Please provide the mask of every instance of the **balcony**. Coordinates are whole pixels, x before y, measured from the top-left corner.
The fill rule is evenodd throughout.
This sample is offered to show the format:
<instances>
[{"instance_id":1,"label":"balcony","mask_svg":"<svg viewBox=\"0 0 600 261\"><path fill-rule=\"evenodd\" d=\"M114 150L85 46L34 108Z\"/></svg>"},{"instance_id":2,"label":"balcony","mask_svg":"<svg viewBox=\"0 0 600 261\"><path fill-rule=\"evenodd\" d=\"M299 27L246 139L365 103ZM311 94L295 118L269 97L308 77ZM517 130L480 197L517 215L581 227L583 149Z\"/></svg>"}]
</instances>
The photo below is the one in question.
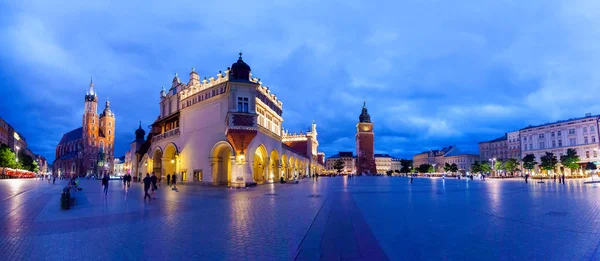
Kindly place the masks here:
<instances>
[{"instance_id":1,"label":"balcony","mask_svg":"<svg viewBox=\"0 0 600 261\"><path fill-rule=\"evenodd\" d=\"M245 130L256 131L257 129L256 118L257 120L257 115L252 113L238 112L229 112L227 115L227 131L232 130Z\"/></svg>"},{"instance_id":2,"label":"balcony","mask_svg":"<svg viewBox=\"0 0 600 261\"><path fill-rule=\"evenodd\" d=\"M155 136L152 138L152 142L157 142L164 139L171 137L178 136L180 135L180 131L179 128L175 128L175 129L170 130L163 133Z\"/></svg>"}]
</instances>

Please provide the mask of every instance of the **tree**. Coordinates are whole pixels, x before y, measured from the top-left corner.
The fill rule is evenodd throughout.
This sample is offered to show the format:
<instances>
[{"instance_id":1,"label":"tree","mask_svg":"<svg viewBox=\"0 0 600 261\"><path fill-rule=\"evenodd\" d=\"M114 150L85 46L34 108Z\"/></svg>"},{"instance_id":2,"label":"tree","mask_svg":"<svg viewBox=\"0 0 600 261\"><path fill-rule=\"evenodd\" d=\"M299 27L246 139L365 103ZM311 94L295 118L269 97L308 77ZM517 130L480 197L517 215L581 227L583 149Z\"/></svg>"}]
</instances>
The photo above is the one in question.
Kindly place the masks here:
<instances>
[{"instance_id":1,"label":"tree","mask_svg":"<svg viewBox=\"0 0 600 261\"><path fill-rule=\"evenodd\" d=\"M422 164L417 168L419 173L426 173L431 169L429 168L434 168L429 164Z\"/></svg>"},{"instance_id":2,"label":"tree","mask_svg":"<svg viewBox=\"0 0 600 261\"><path fill-rule=\"evenodd\" d=\"M576 150L572 149L567 149L566 154L561 156L560 159L560 163L565 167L569 169L570 169L571 173L578 169L579 168L579 164L578 163L580 159L578 155L577 154Z\"/></svg>"},{"instance_id":3,"label":"tree","mask_svg":"<svg viewBox=\"0 0 600 261\"><path fill-rule=\"evenodd\" d=\"M37 165L37 161L36 163L33 158L25 153L23 150L22 152L20 152L18 156L19 158L19 163L21 164L21 168L25 170L31 171L35 171L34 170ZM34 161L36 164L36 166L34 166Z\"/></svg>"},{"instance_id":4,"label":"tree","mask_svg":"<svg viewBox=\"0 0 600 261\"><path fill-rule=\"evenodd\" d=\"M337 159L334 163L333 167L336 171L337 169L337 173L340 174L342 170L345 166L345 164L343 160L341 159Z\"/></svg>"},{"instance_id":5,"label":"tree","mask_svg":"<svg viewBox=\"0 0 600 261\"><path fill-rule=\"evenodd\" d=\"M546 170L547 174L549 174L549 171L553 171L558 163L558 161L554 153L549 152L545 152L545 155L541 156L540 161L541 159L541 163L540 165L542 169Z\"/></svg>"},{"instance_id":6,"label":"tree","mask_svg":"<svg viewBox=\"0 0 600 261\"><path fill-rule=\"evenodd\" d=\"M511 173L513 176L518 166L518 160L513 158L509 158L504 164L504 167L506 171Z\"/></svg>"},{"instance_id":7,"label":"tree","mask_svg":"<svg viewBox=\"0 0 600 261\"><path fill-rule=\"evenodd\" d=\"M12 152L8 146L4 144L3 143L0 147L0 167L16 168L20 166L16 160L16 156L14 152Z\"/></svg>"},{"instance_id":8,"label":"tree","mask_svg":"<svg viewBox=\"0 0 600 261\"><path fill-rule=\"evenodd\" d=\"M411 160L401 159L400 161L401 167L400 172L403 173L407 173L411 172L410 168L411 170L413 163L413 161Z\"/></svg>"},{"instance_id":9,"label":"tree","mask_svg":"<svg viewBox=\"0 0 600 261\"><path fill-rule=\"evenodd\" d=\"M430 173L434 173L435 172L435 168L431 165L430 164L428 171L426 172Z\"/></svg>"},{"instance_id":10,"label":"tree","mask_svg":"<svg viewBox=\"0 0 600 261\"><path fill-rule=\"evenodd\" d=\"M454 163L450 165L450 170L451 172L456 173L458 171L458 167L457 164Z\"/></svg>"},{"instance_id":11,"label":"tree","mask_svg":"<svg viewBox=\"0 0 600 261\"><path fill-rule=\"evenodd\" d=\"M491 170L491 166L489 162L485 161L480 164L480 169L482 173L489 173Z\"/></svg>"},{"instance_id":12,"label":"tree","mask_svg":"<svg viewBox=\"0 0 600 261\"><path fill-rule=\"evenodd\" d=\"M400 174L401 173L400 170L395 170L393 171L397 174Z\"/></svg>"},{"instance_id":13,"label":"tree","mask_svg":"<svg viewBox=\"0 0 600 261\"><path fill-rule=\"evenodd\" d=\"M535 156L532 154L527 154L522 160L523 164L523 168L524 168L530 171L528 172L531 173L531 170L535 168L535 166L537 163L535 160Z\"/></svg>"},{"instance_id":14,"label":"tree","mask_svg":"<svg viewBox=\"0 0 600 261\"><path fill-rule=\"evenodd\" d=\"M592 178L592 182L593 180L593 176L594 178L595 173L594 173L597 168L596 164L595 164L592 162L588 162L586 165L586 169L591 171L592 172L591 176Z\"/></svg>"},{"instance_id":15,"label":"tree","mask_svg":"<svg viewBox=\"0 0 600 261\"><path fill-rule=\"evenodd\" d=\"M386 170L386 175L389 176L391 176L393 172L392 170L388 170L387 172Z\"/></svg>"},{"instance_id":16,"label":"tree","mask_svg":"<svg viewBox=\"0 0 600 261\"><path fill-rule=\"evenodd\" d=\"M495 163L494 168L496 171L496 173L497 175L498 171L504 171L505 169L505 165L503 161L501 160L497 160Z\"/></svg>"},{"instance_id":17,"label":"tree","mask_svg":"<svg viewBox=\"0 0 600 261\"><path fill-rule=\"evenodd\" d=\"M452 169L450 164L449 163L445 163L444 168L443 168L445 172L451 172L451 168Z\"/></svg>"},{"instance_id":18,"label":"tree","mask_svg":"<svg viewBox=\"0 0 600 261\"><path fill-rule=\"evenodd\" d=\"M481 165L479 161L475 161L471 166L471 172L474 173L478 173L482 172L481 167Z\"/></svg>"}]
</instances>

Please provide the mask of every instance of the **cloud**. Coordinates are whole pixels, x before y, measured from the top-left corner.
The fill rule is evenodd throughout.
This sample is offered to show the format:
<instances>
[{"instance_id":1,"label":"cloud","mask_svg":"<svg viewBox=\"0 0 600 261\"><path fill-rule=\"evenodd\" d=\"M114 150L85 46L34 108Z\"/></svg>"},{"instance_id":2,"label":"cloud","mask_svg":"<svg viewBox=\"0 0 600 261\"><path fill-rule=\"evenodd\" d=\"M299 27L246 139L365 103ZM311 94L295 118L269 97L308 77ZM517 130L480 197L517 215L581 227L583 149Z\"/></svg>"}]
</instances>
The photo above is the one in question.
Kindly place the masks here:
<instances>
[{"instance_id":1,"label":"cloud","mask_svg":"<svg viewBox=\"0 0 600 261\"><path fill-rule=\"evenodd\" d=\"M109 1L89 2L58 0L54 1L16 1L0 3L3 15L0 19L0 58L0 106L2 117L23 132L34 150L52 159L54 148L63 133L80 125L83 97L92 74L101 100L110 97L112 108L117 116L117 154L124 154L140 119L147 126L157 117L160 86L168 86L175 72L185 76L193 66L201 76L211 76L231 65L241 50L254 73L284 102L285 127L293 131L302 131L315 119L318 125L321 148L330 155L340 150L353 150L355 127L364 97L375 126L377 150L403 157L428 149L457 144L463 151L476 151L477 141L490 139L524 126L600 112L600 107L594 99L600 95L596 70L600 65L600 53L595 43L600 39L600 7L597 1L508 1L492 2L470 1L384 1L374 4L367 1L290 1L284 2L256 1L249 5L242 1L178 1L174 3L130 1L126 2Z\"/></svg>"}]
</instances>

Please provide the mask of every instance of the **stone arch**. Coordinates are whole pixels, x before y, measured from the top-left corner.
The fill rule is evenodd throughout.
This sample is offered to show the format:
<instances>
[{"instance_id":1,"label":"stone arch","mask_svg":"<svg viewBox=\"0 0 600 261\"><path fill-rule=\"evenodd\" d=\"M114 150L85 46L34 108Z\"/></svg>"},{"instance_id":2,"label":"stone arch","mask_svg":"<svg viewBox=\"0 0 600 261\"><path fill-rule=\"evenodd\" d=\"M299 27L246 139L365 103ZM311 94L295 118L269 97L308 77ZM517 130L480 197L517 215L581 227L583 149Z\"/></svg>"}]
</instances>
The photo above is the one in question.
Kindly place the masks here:
<instances>
[{"instance_id":1,"label":"stone arch","mask_svg":"<svg viewBox=\"0 0 600 261\"><path fill-rule=\"evenodd\" d=\"M268 178L267 170L268 168L268 156L266 148L261 143L256 149L253 155L252 167L253 173L253 179L257 184L261 184L265 183Z\"/></svg>"},{"instance_id":2,"label":"stone arch","mask_svg":"<svg viewBox=\"0 0 600 261\"><path fill-rule=\"evenodd\" d=\"M162 161L162 167L161 172L154 172L159 179L168 174L172 174L176 173L179 178L178 179L182 178L180 174L181 173L177 173L177 167L179 163L179 151L175 143L171 142L165 145Z\"/></svg>"},{"instance_id":3,"label":"stone arch","mask_svg":"<svg viewBox=\"0 0 600 261\"><path fill-rule=\"evenodd\" d=\"M296 158L294 156L290 156L289 159L289 164L287 176L286 178L289 180L293 179L294 175L295 167Z\"/></svg>"},{"instance_id":4,"label":"stone arch","mask_svg":"<svg viewBox=\"0 0 600 261\"><path fill-rule=\"evenodd\" d=\"M231 183L232 163L231 157L235 155L235 151L230 143L226 141L218 141L212 148L210 154L210 161L212 181L212 185L226 185Z\"/></svg>"},{"instance_id":5,"label":"stone arch","mask_svg":"<svg viewBox=\"0 0 600 261\"><path fill-rule=\"evenodd\" d=\"M162 167L163 163L162 161L163 155L163 151L160 147L156 146L152 152L151 160L152 166L148 169L151 169L155 174L159 175L160 174L157 174L162 172ZM142 178L146 176L144 175L150 173L142 173Z\"/></svg>"},{"instance_id":6,"label":"stone arch","mask_svg":"<svg viewBox=\"0 0 600 261\"><path fill-rule=\"evenodd\" d=\"M269 161L269 180L274 181L279 181L281 176L280 165L279 152L275 149L273 149L270 154Z\"/></svg>"}]
</instances>

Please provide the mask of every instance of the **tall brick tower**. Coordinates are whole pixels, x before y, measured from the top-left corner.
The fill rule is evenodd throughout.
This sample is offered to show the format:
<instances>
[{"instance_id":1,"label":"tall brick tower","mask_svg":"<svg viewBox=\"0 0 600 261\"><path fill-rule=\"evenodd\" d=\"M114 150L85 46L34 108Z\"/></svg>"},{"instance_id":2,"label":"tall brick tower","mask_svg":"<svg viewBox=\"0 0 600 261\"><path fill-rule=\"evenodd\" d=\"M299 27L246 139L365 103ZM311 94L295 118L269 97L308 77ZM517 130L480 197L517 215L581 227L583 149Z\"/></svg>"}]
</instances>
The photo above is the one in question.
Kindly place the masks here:
<instances>
[{"instance_id":1,"label":"tall brick tower","mask_svg":"<svg viewBox=\"0 0 600 261\"><path fill-rule=\"evenodd\" d=\"M97 138L95 134L97 133L98 129L99 122L97 112L97 103L98 99L95 91L93 82L91 79L89 89L85 96L85 105L82 124L83 128L83 139L88 147L92 145L93 140ZM95 143L93 146L96 146Z\"/></svg>"},{"instance_id":2,"label":"tall brick tower","mask_svg":"<svg viewBox=\"0 0 600 261\"><path fill-rule=\"evenodd\" d=\"M367 113L366 102L363 105L362 111L359 117L359 122L356 126L357 130L356 135L356 155L357 153L356 164L357 168L356 173L358 175L373 175L377 174L377 173L374 155L374 139L373 124L370 119L370 115Z\"/></svg>"}]
</instances>

